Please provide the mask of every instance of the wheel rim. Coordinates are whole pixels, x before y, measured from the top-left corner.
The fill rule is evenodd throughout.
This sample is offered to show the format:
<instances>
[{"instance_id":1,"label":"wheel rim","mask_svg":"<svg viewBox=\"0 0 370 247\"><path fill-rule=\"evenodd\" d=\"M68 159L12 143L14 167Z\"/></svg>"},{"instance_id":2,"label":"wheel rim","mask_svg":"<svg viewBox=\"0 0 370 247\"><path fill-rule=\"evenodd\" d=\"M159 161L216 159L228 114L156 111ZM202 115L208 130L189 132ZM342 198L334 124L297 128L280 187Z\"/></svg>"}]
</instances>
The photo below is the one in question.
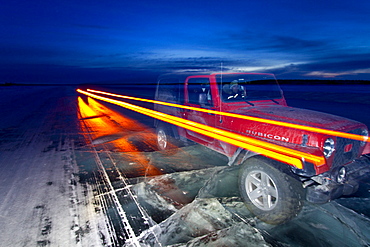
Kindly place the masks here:
<instances>
[{"instance_id":1,"label":"wheel rim","mask_svg":"<svg viewBox=\"0 0 370 247\"><path fill-rule=\"evenodd\" d=\"M165 133L162 129L160 129L157 134L157 139L158 145L161 150L165 150L167 146L167 137Z\"/></svg>"},{"instance_id":2,"label":"wheel rim","mask_svg":"<svg viewBox=\"0 0 370 247\"><path fill-rule=\"evenodd\" d=\"M272 178L266 173L262 171L254 171L249 173L246 179L246 191L249 198L254 205L260 209L267 211L272 210L277 205L278 201L278 190L276 185Z\"/></svg>"}]
</instances>

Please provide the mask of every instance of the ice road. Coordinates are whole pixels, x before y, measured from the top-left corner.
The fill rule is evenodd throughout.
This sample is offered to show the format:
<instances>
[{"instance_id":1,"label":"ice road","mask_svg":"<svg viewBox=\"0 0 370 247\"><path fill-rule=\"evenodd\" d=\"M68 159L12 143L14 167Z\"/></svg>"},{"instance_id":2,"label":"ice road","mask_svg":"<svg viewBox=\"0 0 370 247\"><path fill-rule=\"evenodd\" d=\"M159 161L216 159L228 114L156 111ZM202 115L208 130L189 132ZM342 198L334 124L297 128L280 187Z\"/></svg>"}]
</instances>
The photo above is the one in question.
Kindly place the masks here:
<instances>
[{"instance_id":1,"label":"ice road","mask_svg":"<svg viewBox=\"0 0 370 247\"><path fill-rule=\"evenodd\" d=\"M239 197L236 183L237 169L226 166L227 158L196 144L174 149L165 153L156 151L155 136L150 118L92 99L80 98L73 86L0 86L0 246L7 246L370 246L370 181L364 181L355 196L339 199L323 205L306 204L297 218L283 225L273 226L261 222L250 214ZM345 89L346 98L341 90L332 90L323 97L323 88L292 87L284 89L288 104L293 106L319 110L358 120L370 126L370 95L366 90L352 91Z\"/></svg>"}]
</instances>

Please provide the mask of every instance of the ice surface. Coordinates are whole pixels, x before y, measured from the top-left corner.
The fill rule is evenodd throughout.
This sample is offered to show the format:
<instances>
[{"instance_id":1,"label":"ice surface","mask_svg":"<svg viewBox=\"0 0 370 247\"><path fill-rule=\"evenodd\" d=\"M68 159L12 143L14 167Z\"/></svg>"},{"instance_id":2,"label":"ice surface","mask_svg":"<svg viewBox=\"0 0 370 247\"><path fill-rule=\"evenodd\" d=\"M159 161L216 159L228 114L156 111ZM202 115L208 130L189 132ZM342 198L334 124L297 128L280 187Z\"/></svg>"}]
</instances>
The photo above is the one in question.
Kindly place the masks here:
<instances>
[{"instance_id":1,"label":"ice surface","mask_svg":"<svg viewBox=\"0 0 370 247\"><path fill-rule=\"evenodd\" d=\"M101 242L97 227L102 221L100 216L94 213L94 208L89 199L92 192L89 186L82 186L78 181L78 173L77 166L73 158L74 147L73 136L76 132L74 103L75 97L68 98L71 90L60 87L16 87L4 88L0 87L0 113L1 117L0 128L0 238L0 246L74 246L82 243L88 245ZM101 227L101 232L105 234L105 229Z\"/></svg>"},{"instance_id":2,"label":"ice surface","mask_svg":"<svg viewBox=\"0 0 370 247\"><path fill-rule=\"evenodd\" d=\"M358 85L353 85L308 85L283 85L284 95L289 106L308 109L332 114L344 117L358 121L370 126L370 114L366 114L370 111L370 85Z\"/></svg>"},{"instance_id":3,"label":"ice surface","mask_svg":"<svg viewBox=\"0 0 370 247\"><path fill-rule=\"evenodd\" d=\"M203 186L194 201L179 209L175 207L179 203L164 198L161 193L156 193L154 188L161 184L163 180L168 180L176 174L165 175L137 185L145 193L137 192L141 201L151 205L152 214L158 213L162 214L165 209L172 210L172 215L162 221L141 236L140 241L154 246L157 241L165 245L174 245L178 244L186 246L215 246L224 244L230 246L244 243L237 237L251 231L258 231L257 235L253 234L250 245L295 246L366 246L370 241L370 219L336 202L332 202L322 205L318 205L307 203L300 214L290 222L277 226L265 224L257 219L248 211L239 197L233 197L228 194L232 191L225 183L225 190L218 191L206 189L214 186L210 184L216 183L213 188L217 188L217 183L222 182L220 178L228 179L235 171L227 168L215 170L207 182L196 180L192 181L191 177L197 176L198 170L191 173L177 173L176 176L183 176L190 183L198 183L198 187ZM358 206L367 206L368 199L364 199ZM202 193L207 198L199 198ZM229 183L233 189L233 183ZM243 235L243 239L249 238Z\"/></svg>"},{"instance_id":4,"label":"ice surface","mask_svg":"<svg viewBox=\"0 0 370 247\"><path fill-rule=\"evenodd\" d=\"M369 218L358 213L336 202L329 203L322 205L317 205L306 203L301 213L293 220L283 225L275 226L266 224L258 220L248 211L239 197L233 196L236 184L231 179L237 170L228 168L214 170L207 181L201 181L195 177L203 177L203 171L182 172L160 176L134 186L140 201L145 205L150 205L148 212L163 214L167 210L172 212L172 215L166 218L141 236L141 241L152 246L157 241L165 245L177 244L181 243L185 246L208 245L212 246L234 244L238 246L240 239L236 237L258 229L259 234L257 240L253 238L252 243L257 244L277 246L363 246L370 242ZM199 192L195 200L183 207L174 198L170 199L162 189L157 190L161 184L165 185L170 181L177 182L181 180L186 182L190 185L199 188ZM177 190L180 195L187 191L185 182L181 188L173 189L174 194ZM368 199L364 198L357 206L367 206ZM340 200L354 200L350 198ZM244 229L241 225L248 229Z\"/></svg>"},{"instance_id":5,"label":"ice surface","mask_svg":"<svg viewBox=\"0 0 370 247\"><path fill-rule=\"evenodd\" d=\"M169 152L156 152L149 148L142 149L145 145L140 143L149 139L150 135L134 132L129 135L107 135L95 140L92 146L81 142L85 133L78 129L80 123L77 112L77 96L72 87L5 87L0 89L0 108L1 112L0 131L0 238L1 246L119 246L125 243L123 229L116 226L120 218L111 212L117 209L106 205L112 191L107 191L96 162L101 162L127 215L137 237L144 246L243 246L247 245L254 246L370 246L370 181L361 183L359 192L351 197L342 198L324 205L306 204L299 216L284 225L274 226L261 222L246 209L237 191L237 168L224 166L228 162L199 145L188 146ZM309 101L322 98L322 91L314 90L311 86L286 92L296 107L315 108L365 122L369 127L369 95L352 89L349 94L337 90L325 95L325 101ZM121 137L133 146L137 145L135 152L121 152L114 148L114 141ZM160 172L149 177L144 174L152 169ZM139 207L133 202L137 202L144 213L129 212ZM113 123L125 125L113 116L109 116ZM125 117L126 125L134 125ZM299 99L301 91L306 99ZM96 152L92 152L91 146L96 147ZM97 115L97 120L105 116ZM140 215L151 218L138 218Z\"/></svg>"},{"instance_id":6,"label":"ice surface","mask_svg":"<svg viewBox=\"0 0 370 247\"><path fill-rule=\"evenodd\" d=\"M363 216L358 214L353 211L346 208L335 202L331 202L323 205L306 205L300 215L287 224L274 227L260 225L260 228L264 228L272 236L275 241L288 244L295 246L367 246L370 242L370 231L369 233L370 222L369 218Z\"/></svg>"}]
</instances>

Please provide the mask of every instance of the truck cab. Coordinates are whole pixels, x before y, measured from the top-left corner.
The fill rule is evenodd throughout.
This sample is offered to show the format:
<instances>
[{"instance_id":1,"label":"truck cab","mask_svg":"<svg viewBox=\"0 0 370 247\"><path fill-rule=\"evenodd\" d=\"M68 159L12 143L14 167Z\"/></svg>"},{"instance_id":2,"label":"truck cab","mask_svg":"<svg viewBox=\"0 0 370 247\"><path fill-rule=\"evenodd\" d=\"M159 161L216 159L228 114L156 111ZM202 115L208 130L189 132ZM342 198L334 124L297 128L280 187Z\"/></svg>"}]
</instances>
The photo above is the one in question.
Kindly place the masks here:
<instances>
[{"instance_id":1,"label":"truck cab","mask_svg":"<svg viewBox=\"0 0 370 247\"><path fill-rule=\"evenodd\" d=\"M359 181L370 172L370 145L368 141L368 129L364 124L345 118L315 111L289 107L274 75L265 73L213 73L196 75L182 74L170 74L159 77L154 100L175 104L179 107L160 104L153 105L155 110L199 124L201 129L209 127L214 134L206 134L193 128L186 128L156 120L158 149L164 150L170 147L172 143L191 141L198 143L223 154L229 158L229 165L240 165L239 188L241 196L251 212L267 223L276 224L284 223L299 213L302 207L304 198L313 203L324 203L344 195L352 194L357 190Z\"/></svg>"}]
</instances>

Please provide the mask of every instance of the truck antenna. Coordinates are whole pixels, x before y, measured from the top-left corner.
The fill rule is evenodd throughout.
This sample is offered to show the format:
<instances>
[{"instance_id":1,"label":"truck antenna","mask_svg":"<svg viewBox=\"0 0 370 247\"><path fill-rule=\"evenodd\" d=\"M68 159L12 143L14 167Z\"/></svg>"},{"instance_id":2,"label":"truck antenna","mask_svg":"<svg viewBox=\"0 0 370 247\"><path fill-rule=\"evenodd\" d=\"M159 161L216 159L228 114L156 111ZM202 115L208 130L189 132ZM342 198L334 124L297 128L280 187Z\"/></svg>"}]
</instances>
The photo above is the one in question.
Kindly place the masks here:
<instances>
[{"instance_id":1,"label":"truck antenna","mask_svg":"<svg viewBox=\"0 0 370 247\"><path fill-rule=\"evenodd\" d=\"M221 113L222 111L222 104L223 94L222 96L223 92L223 63L221 60L220 69L221 74L220 78L221 82L220 81L221 85L219 89L220 91L220 104L219 109ZM219 121L221 124L222 120L222 115L220 115Z\"/></svg>"}]
</instances>

